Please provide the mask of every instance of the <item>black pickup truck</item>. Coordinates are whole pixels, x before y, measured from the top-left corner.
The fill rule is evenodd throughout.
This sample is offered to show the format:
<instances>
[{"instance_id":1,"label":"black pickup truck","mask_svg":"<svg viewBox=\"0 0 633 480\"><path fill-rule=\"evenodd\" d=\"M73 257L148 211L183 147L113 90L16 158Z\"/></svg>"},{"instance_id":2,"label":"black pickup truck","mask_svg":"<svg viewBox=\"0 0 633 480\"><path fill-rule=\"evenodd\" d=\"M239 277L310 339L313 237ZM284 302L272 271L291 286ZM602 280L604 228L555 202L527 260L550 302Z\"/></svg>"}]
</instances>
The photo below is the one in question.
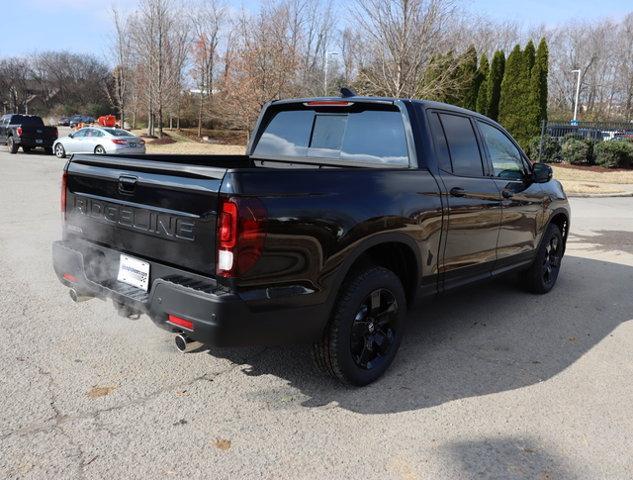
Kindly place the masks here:
<instances>
[{"instance_id":1,"label":"black pickup truck","mask_svg":"<svg viewBox=\"0 0 633 480\"><path fill-rule=\"evenodd\" d=\"M30 151L34 148L42 147L47 154L52 154L52 145L58 137L58 132L57 127L51 126L45 126L43 121L40 117L31 115L9 114L5 114L0 119L0 140L8 147L9 153L16 154L21 146L25 153Z\"/></svg>"},{"instance_id":2,"label":"black pickup truck","mask_svg":"<svg viewBox=\"0 0 633 480\"><path fill-rule=\"evenodd\" d=\"M146 155L137 157L74 155L65 167L62 185L63 239L53 244L54 270L75 301L109 297L124 316L146 313L158 325L174 333L180 351L201 344L225 346L311 342L316 363L321 369L349 384L364 385L378 378L391 364L402 338L407 307L418 297L442 293L459 286L510 272L519 272L530 292L547 293L556 283L569 229L570 211L566 195L548 165L531 163L504 128L482 115L445 104L424 101L352 96L343 98L277 100L264 106L245 155L227 156Z\"/></svg>"}]
</instances>

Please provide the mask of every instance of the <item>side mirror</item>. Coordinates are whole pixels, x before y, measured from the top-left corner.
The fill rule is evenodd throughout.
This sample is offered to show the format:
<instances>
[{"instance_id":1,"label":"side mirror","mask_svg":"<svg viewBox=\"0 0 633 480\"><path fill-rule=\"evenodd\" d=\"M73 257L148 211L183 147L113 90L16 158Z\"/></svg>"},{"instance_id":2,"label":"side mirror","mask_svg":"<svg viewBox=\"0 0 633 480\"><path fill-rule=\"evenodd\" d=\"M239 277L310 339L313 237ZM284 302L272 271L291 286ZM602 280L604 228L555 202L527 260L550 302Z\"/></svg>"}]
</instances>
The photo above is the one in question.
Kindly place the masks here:
<instances>
[{"instance_id":1,"label":"side mirror","mask_svg":"<svg viewBox=\"0 0 633 480\"><path fill-rule=\"evenodd\" d=\"M549 181L553 178L553 171L550 165L543 163L538 162L533 165L533 178L536 183L545 183Z\"/></svg>"}]
</instances>

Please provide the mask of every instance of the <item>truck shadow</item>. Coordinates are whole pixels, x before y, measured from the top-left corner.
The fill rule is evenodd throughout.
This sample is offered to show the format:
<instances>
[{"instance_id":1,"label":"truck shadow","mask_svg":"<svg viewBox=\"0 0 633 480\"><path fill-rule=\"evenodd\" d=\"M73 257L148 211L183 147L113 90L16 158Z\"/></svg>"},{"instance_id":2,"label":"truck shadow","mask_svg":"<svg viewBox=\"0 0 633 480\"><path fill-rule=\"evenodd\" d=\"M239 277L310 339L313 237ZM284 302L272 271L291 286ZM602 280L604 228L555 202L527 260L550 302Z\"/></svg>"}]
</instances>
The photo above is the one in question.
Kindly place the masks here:
<instances>
[{"instance_id":1,"label":"truck shadow","mask_svg":"<svg viewBox=\"0 0 633 480\"><path fill-rule=\"evenodd\" d=\"M358 413L371 414L399 412L431 407L455 400L513 390L546 381L567 368L613 331L621 323L633 318L633 266L573 256L566 256L557 285L549 294L541 296L524 293L514 279L510 277L468 288L421 303L410 312L404 340L394 363L382 379L364 388L348 388L314 371L307 347L283 347L263 349L211 349L210 354L246 364L241 370L247 375L274 375L287 381L287 386L278 390L251 393L250 400L262 403L274 408L287 408L292 405L326 408L335 405Z\"/></svg>"}]
</instances>

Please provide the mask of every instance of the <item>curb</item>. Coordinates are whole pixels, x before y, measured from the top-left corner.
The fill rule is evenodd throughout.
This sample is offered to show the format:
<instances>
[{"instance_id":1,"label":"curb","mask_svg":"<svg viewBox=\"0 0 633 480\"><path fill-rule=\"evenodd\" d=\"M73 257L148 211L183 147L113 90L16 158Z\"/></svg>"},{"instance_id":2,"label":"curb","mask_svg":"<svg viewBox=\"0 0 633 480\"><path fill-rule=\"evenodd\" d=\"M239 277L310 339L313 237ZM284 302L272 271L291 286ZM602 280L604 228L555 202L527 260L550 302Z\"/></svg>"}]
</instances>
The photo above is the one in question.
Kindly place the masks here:
<instances>
[{"instance_id":1,"label":"curb","mask_svg":"<svg viewBox=\"0 0 633 480\"><path fill-rule=\"evenodd\" d=\"M606 198L629 197L633 197L633 192L617 192L613 193L593 194L587 193L589 194L579 193L568 193L567 196L569 198Z\"/></svg>"}]
</instances>

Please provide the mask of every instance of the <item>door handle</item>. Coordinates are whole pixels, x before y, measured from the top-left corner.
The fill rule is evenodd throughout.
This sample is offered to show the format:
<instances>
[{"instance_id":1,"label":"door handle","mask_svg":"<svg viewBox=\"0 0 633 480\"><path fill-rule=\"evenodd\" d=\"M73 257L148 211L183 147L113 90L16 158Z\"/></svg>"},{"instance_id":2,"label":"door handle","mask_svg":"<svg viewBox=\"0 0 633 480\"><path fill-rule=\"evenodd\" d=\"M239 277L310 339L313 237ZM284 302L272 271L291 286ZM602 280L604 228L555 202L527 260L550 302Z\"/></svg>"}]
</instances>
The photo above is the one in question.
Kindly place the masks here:
<instances>
[{"instance_id":1,"label":"door handle","mask_svg":"<svg viewBox=\"0 0 633 480\"><path fill-rule=\"evenodd\" d=\"M449 192L451 196L457 197L461 197L465 196L466 193L464 189L460 187L453 187Z\"/></svg>"},{"instance_id":2,"label":"door handle","mask_svg":"<svg viewBox=\"0 0 633 480\"><path fill-rule=\"evenodd\" d=\"M515 194L511 191L507 189L503 189L501 193L502 193L503 198L508 199L513 197L514 195Z\"/></svg>"}]
</instances>

